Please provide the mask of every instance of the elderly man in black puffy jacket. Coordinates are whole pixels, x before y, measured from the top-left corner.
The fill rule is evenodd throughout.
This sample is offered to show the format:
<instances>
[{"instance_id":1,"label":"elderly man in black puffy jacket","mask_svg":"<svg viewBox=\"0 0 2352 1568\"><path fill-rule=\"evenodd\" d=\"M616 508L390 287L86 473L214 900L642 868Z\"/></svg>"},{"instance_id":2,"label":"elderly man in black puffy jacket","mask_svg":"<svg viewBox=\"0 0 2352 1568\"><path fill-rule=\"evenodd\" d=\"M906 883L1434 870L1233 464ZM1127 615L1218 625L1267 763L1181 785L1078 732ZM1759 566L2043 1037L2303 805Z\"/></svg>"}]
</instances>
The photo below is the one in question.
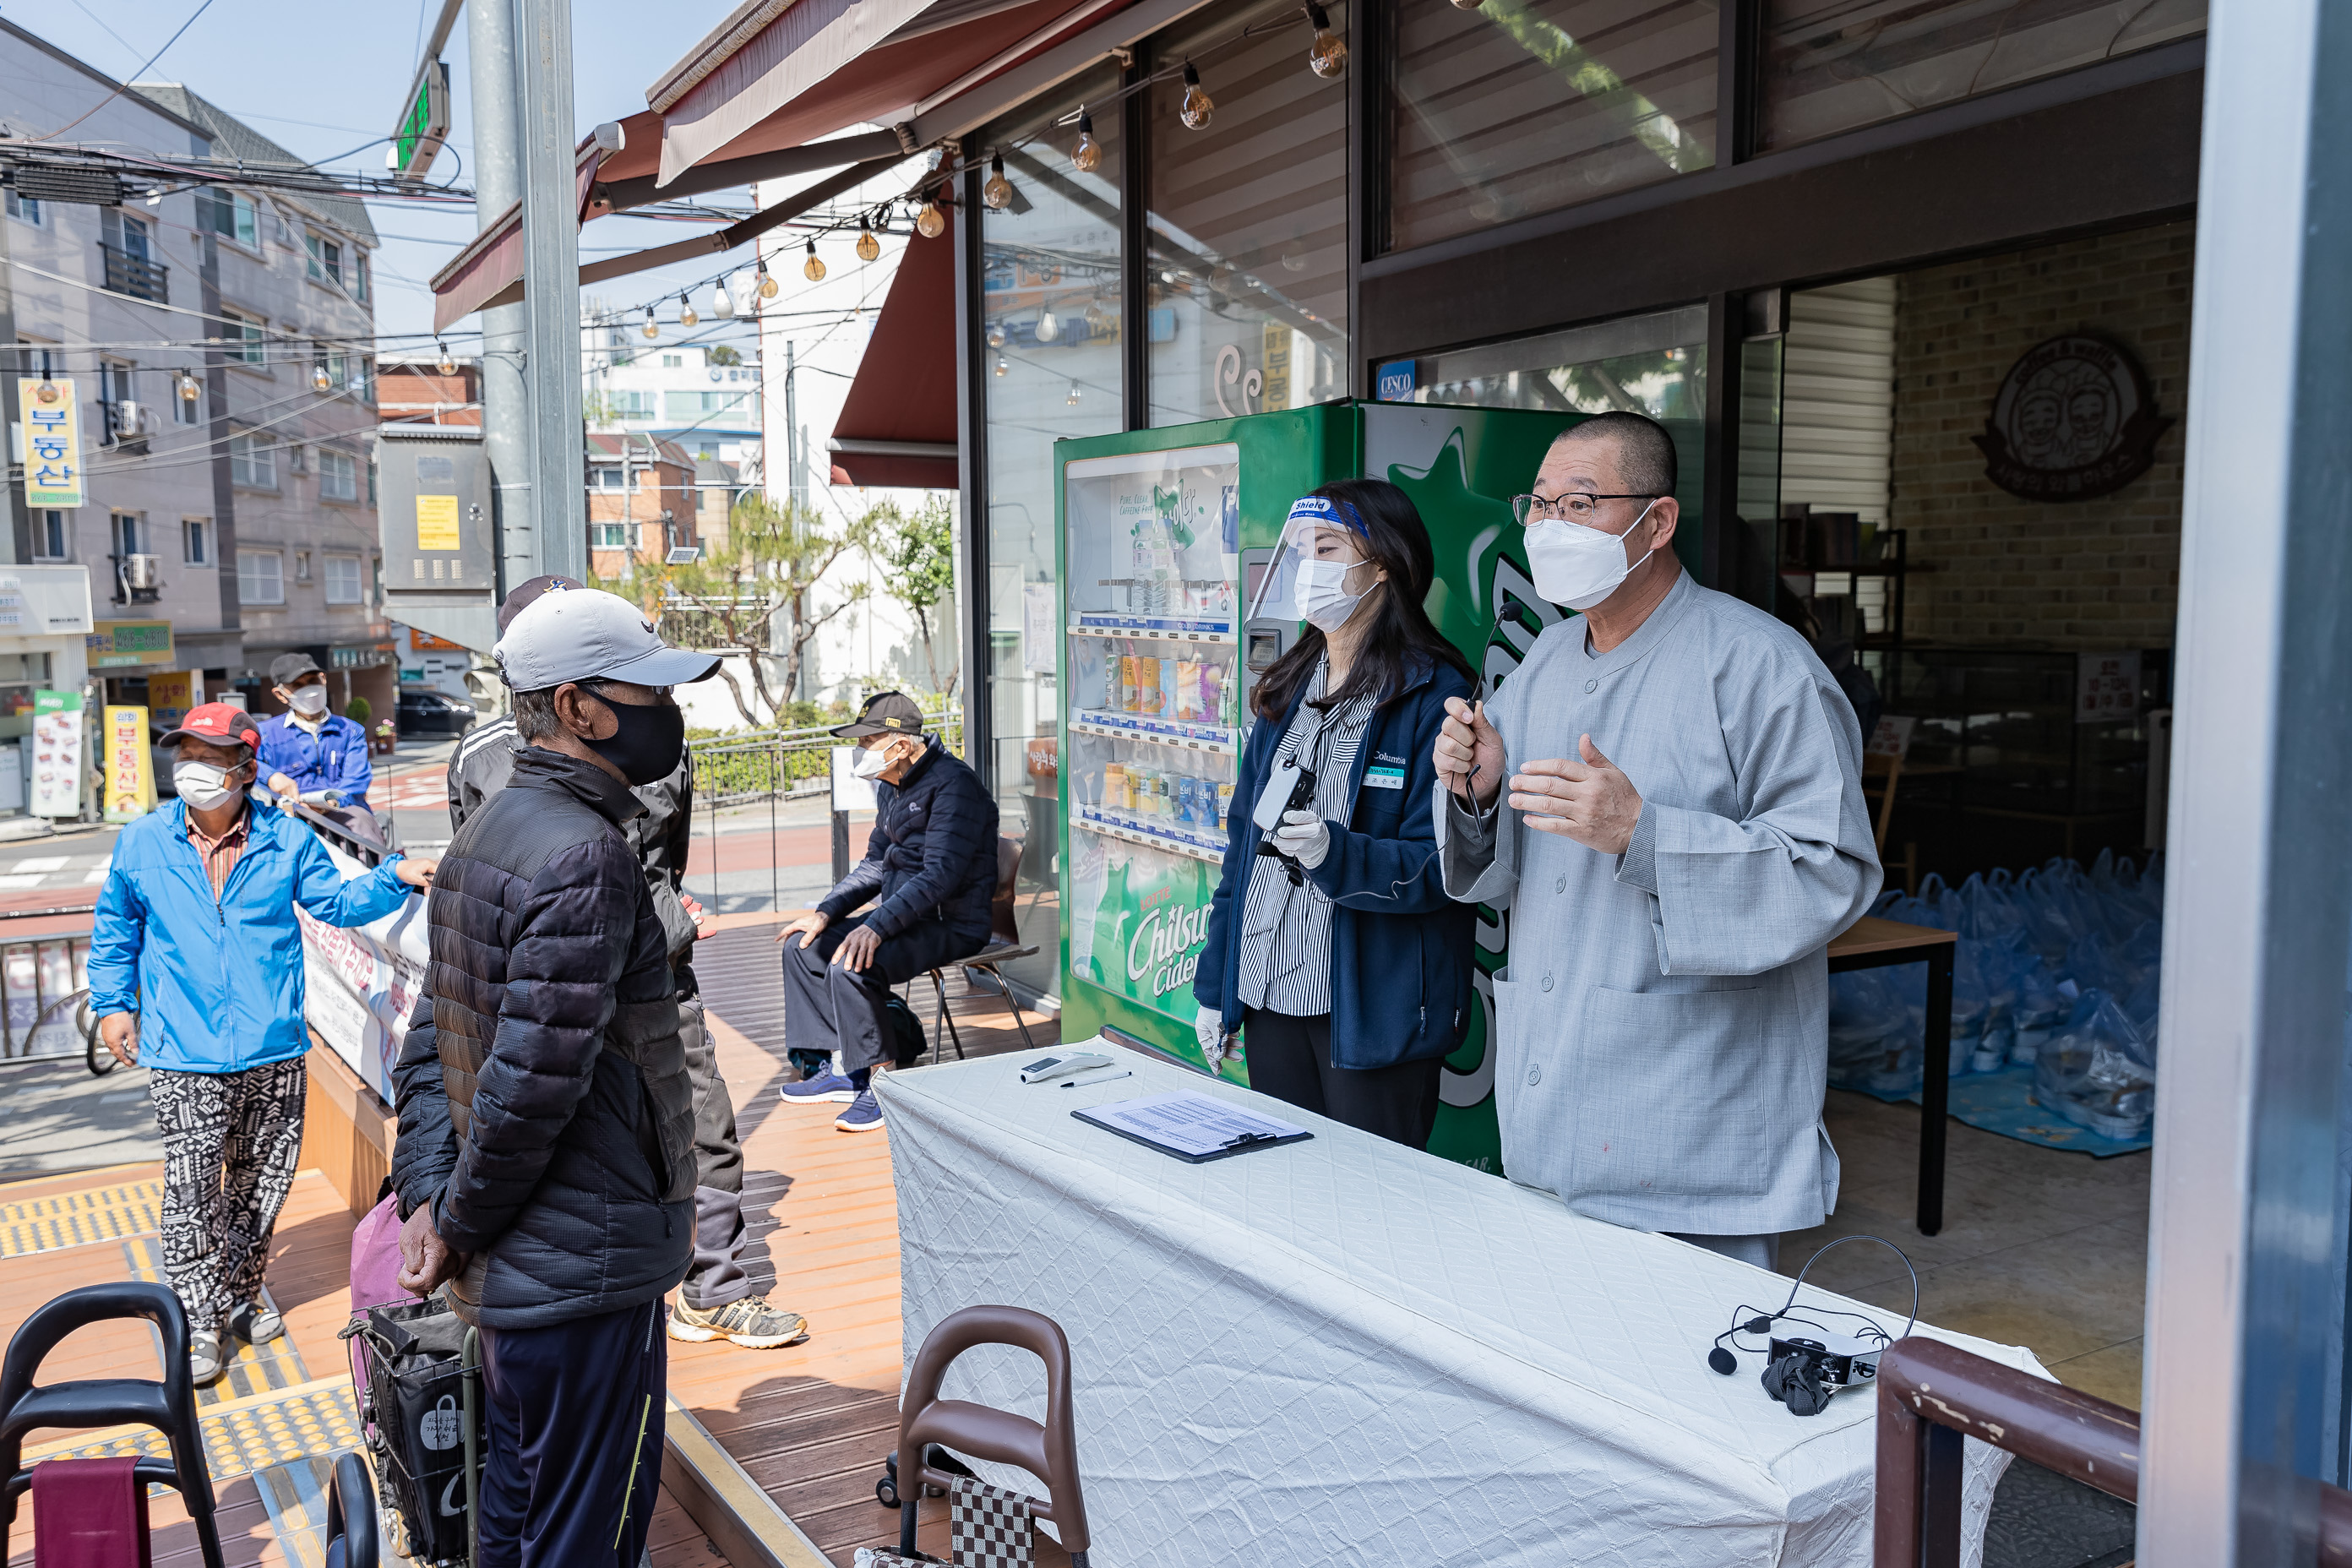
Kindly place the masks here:
<instances>
[{"instance_id":1,"label":"elderly man in black puffy jacket","mask_svg":"<svg viewBox=\"0 0 2352 1568\"><path fill-rule=\"evenodd\" d=\"M431 961L395 1073L401 1121L393 1177L404 1210L402 1287L423 1293L449 1279L458 1313L480 1330L490 1436L478 1513L478 1568L635 1567L659 1487L666 1352L661 1299L684 1275L695 1237L695 1116L667 936L625 824L644 808L630 789L670 773L683 748L683 719L668 688L709 677L718 660L666 647L633 605L613 595L583 590L546 595L516 616L495 649L523 742L509 784L469 816L445 855L428 912Z\"/></svg>"},{"instance_id":2,"label":"elderly man in black puffy jacket","mask_svg":"<svg viewBox=\"0 0 2352 1568\"><path fill-rule=\"evenodd\" d=\"M867 1084L891 1035L885 1007L890 988L988 945L995 879L999 811L969 766L923 732L921 710L911 699L893 690L871 697L856 721L831 732L857 742L857 774L876 780L877 812L866 857L811 912L782 929L787 1047L801 1060L831 1054L832 1068L782 1090L787 1102L847 1104L834 1124L845 1132L880 1130L882 1114Z\"/></svg>"}]
</instances>

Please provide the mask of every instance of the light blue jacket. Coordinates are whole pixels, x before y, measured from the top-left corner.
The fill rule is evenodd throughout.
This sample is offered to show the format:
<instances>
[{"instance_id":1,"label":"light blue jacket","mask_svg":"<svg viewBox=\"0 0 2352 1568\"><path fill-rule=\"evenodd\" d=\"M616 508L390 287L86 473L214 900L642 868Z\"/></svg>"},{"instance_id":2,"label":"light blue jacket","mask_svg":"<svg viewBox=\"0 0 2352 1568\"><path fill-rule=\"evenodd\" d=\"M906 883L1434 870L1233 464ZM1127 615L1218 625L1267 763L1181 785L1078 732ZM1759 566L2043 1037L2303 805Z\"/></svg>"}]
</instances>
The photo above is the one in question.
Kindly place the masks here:
<instances>
[{"instance_id":1,"label":"light blue jacket","mask_svg":"<svg viewBox=\"0 0 2352 1568\"><path fill-rule=\"evenodd\" d=\"M185 805L175 799L122 829L97 909L88 963L92 1017L139 1012L142 1064L172 1071L225 1074L300 1057L307 1049L303 957L296 905L331 927L360 926L396 910L411 889L397 878L395 860L388 860L365 876L345 881L321 841L306 826L278 809L249 805L248 842L216 902L202 858L187 836Z\"/></svg>"},{"instance_id":2,"label":"light blue jacket","mask_svg":"<svg viewBox=\"0 0 2352 1568\"><path fill-rule=\"evenodd\" d=\"M372 785L372 770L365 728L345 717L331 714L323 717L316 738L284 713L261 721L258 779L265 784L276 773L286 773L302 792L337 788L353 802L363 800Z\"/></svg>"}]
</instances>

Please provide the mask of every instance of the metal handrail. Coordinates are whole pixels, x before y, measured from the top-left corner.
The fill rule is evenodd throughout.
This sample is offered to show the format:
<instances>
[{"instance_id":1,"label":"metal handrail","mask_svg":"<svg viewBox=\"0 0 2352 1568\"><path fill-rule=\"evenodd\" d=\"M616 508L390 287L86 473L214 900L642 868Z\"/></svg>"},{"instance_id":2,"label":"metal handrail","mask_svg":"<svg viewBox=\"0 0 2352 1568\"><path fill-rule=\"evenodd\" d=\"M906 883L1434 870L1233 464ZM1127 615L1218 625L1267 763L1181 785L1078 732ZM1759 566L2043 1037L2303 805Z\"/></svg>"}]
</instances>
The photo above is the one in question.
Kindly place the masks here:
<instances>
[{"instance_id":1,"label":"metal handrail","mask_svg":"<svg viewBox=\"0 0 2352 1568\"><path fill-rule=\"evenodd\" d=\"M1964 1440L1976 1438L2127 1502L2137 1504L2141 1459L2139 1413L1937 1341L1913 1336L1899 1341L1882 1355L1878 1368L1874 1568L1958 1568L1961 1558ZM2352 1565L2352 1493L2320 1481L2318 1487L2319 1564Z\"/></svg>"}]
</instances>

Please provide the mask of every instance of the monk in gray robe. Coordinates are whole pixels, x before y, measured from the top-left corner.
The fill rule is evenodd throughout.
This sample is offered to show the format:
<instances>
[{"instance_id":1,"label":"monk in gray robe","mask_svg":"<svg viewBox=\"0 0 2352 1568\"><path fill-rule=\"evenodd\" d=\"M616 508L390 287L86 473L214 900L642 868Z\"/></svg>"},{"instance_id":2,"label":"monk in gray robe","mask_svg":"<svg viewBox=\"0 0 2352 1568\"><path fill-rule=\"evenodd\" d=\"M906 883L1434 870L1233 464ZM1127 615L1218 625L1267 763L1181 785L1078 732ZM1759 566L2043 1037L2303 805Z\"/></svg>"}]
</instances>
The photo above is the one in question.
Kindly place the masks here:
<instances>
[{"instance_id":1,"label":"monk in gray robe","mask_svg":"<svg viewBox=\"0 0 2352 1568\"><path fill-rule=\"evenodd\" d=\"M1768 613L1689 580L1670 549L1677 521L1675 448L1663 427L1635 414L1606 414L1570 428L1550 448L1530 495L1517 499L1537 593L1582 613L1549 626L1490 702L1454 702L1434 749L1438 780L1433 806L1448 894L1510 910L1508 969L1494 982L1496 1088L1505 1167L1512 1180L1552 1192L1579 1215L1684 1238L1769 1268L1780 1232L1816 1226L1835 1205L1840 1166L1822 1123L1827 1058L1827 942L1867 910L1882 881L1859 778L1863 742L1849 701L1804 641Z\"/></svg>"}]
</instances>

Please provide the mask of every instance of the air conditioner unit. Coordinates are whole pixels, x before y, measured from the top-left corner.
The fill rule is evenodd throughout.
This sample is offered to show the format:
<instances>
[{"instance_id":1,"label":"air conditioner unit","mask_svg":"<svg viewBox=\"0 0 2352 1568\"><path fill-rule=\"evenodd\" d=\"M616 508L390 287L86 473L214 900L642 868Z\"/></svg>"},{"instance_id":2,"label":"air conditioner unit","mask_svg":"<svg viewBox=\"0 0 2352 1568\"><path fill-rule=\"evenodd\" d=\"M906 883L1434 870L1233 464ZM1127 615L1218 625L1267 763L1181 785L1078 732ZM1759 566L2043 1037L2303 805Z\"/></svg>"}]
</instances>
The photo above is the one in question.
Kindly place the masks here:
<instances>
[{"instance_id":1,"label":"air conditioner unit","mask_svg":"<svg viewBox=\"0 0 2352 1568\"><path fill-rule=\"evenodd\" d=\"M124 585L133 591L152 591L160 587L160 556L154 554L136 553L121 557L121 568Z\"/></svg>"}]
</instances>

